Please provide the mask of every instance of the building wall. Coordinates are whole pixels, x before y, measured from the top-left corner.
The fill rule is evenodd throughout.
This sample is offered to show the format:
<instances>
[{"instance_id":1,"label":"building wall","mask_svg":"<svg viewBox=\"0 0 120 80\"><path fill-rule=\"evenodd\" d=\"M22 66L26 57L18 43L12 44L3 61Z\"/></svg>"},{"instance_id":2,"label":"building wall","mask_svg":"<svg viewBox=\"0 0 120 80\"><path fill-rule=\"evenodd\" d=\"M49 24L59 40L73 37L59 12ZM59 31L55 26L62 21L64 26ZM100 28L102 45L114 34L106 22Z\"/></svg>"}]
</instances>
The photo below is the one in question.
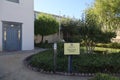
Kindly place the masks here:
<instances>
[{"instance_id":1,"label":"building wall","mask_svg":"<svg viewBox=\"0 0 120 80\"><path fill-rule=\"evenodd\" d=\"M59 41L59 37L58 33L54 33L56 34L47 35L49 36L44 36L43 42L45 42L47 39L48 43L52 43L57 42ZM41 35L35 35L35 39L34 37L35 41L35 43L40 43L42 38ZM63 34L61 32L60 39L63 40Z\"/></svg>"},{"instance_id":2,"label":"building wall","mask_svg":"<svg viewBox=\"0 0 120 80\"><path fill-rule=\"evenodd\" d=\"M116 32L116 36L117 34L116 38L119 39L120 39L120 30L119 28Z\"/></svg>"},{"instance_id":3,"label":"building wall","mask_svg":"<svg viewBox=\"0 0 120 80\"><path fill-rule=\"evenodd\" d=\"M120 43L120 30L119 28L116 32L116 38L112 38L111 41L114 42Z\"/></svg>"},{"instance_id":4,"label":"building wall","mask_svg":"<svg viewBox=\"0 0 120 80\"><path fill-rule=\"evenodd\" d=\"M2 46L1 48L2 44L1 45L2 41L2 32L1 34L2 30L2 21L5 21L18 22L22 23L22 50L29 50L34 49L34 13L33 9L34 11L33 2L34 4L33 0L20 0L20 3L16 3L4 0L0 0L0 50L2 50Z\"/></svg>"},{"instance_id":5,"label":"building wall","mask_svg":"<svg viewBox=\"0 0 120 80\"><path fill-rule=\"evenodd\" d=\"M1 16L2 18L2 4L3 0L0 0L0 51L2 51L2 23L1 20L2 22Z\"/></svg>"},{"instance_id":6,"label":"building wall","mask_svg":"<svg viewBox=\"0 0 120 80\"><path fill-rule=\"evenodd\" d=\"M50 43L57 42L59 39L58 34L56 33L51 35L45 36L44 36L43 41L44 43L47 39L48 43ZM42 38L41 35L37 35L36 37L35 35L35 43L40 43Z\"/></svg>"}]
</instances>

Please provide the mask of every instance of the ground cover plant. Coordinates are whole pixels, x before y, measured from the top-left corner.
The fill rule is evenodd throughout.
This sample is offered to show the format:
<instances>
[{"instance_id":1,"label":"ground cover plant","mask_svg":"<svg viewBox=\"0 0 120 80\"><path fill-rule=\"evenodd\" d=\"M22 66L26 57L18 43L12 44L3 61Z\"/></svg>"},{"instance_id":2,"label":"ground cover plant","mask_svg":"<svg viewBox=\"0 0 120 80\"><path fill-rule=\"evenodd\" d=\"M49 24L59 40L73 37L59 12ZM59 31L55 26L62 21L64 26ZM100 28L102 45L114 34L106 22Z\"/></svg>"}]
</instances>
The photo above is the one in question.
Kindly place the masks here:
<instances>
[{"instance_id":1,"label":"ground cover plant","mask_svg":"<svg viewBox=\"0 0 120 80\"><path fill-rule=\"evenodd\" d=\"M99 54L94 52L95 53L90 54L84 53L84 47L81 48L81 54L79 56L75 56L71 57L73 58L73 67L72 65L73 69L73 72L82 73L95 73L99 72L108 73L120 73L120 54L119 52L115 52L109 53L109 52L102 54L104 53ZM42 52L41 52L37 54L32 56L28 62L28 64L39 69L42 69L46 71L53 71L53 49L49 49L49 50ZM56 70L60 72L67 72L67 66L68 60L68 56L65 56L64 53L63 44L58 44L58 48L57 59L57 66Z\"/></svg>"},{"instance_id":2,"label":"ground cover plant","mask_svg":"<svg viewBox=\"0 0 120 80\"><path fill-rule=\"evenodd\" d=\"M115 77L107 74L97 73L96 76L88 80L120 80L118 77Z\"/></svg>"}]
</instances>

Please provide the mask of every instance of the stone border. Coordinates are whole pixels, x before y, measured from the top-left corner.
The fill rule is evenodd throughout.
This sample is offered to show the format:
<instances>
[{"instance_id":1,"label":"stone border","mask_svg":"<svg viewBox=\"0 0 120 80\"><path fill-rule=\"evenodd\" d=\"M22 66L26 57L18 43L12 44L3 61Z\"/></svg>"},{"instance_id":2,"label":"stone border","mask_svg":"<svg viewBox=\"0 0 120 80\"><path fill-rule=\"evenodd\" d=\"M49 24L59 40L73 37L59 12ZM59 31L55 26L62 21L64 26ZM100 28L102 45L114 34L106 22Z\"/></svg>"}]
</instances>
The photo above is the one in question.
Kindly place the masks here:
<instances>
[{"instance_id":1,"label":"stone border","mask_svg":"<svg viewBox=\"0 0 120 80\"><path fill-rule=\"evenodd\" d=\"M30 56L25 59L24 60L24 65L30 69L34 71L39 72L46 74L53 74L67 76L74 76L87 77L94 77L96 73L73 73L61 72L57 72L56 70L55 74L53 71L44 71L43 69L39 69L31 66L28 64L28 61L34 54ZM120 73L105 73L110 75L113 76L120 76Z\"/></svg>"}]
</instances>

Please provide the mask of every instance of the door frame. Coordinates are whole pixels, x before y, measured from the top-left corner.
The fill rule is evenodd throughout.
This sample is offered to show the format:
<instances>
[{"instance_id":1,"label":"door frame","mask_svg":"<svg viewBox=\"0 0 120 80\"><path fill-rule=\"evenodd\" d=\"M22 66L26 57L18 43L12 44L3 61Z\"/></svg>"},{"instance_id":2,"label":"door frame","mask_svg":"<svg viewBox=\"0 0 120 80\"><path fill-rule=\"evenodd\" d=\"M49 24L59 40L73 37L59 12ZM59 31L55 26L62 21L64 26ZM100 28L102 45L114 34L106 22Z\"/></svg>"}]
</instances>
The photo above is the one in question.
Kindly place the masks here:
<instances>
[{"instance_id":1,"label":"door frame","mask_svg":"<svg viewBox=\"0 0 120 80\"><path fill-rule=\"evenodd\" d=\"M15 26L13 25L19 25L20 27L20 44L19 42L20 47L19 50L16 51L18 51L22 50L22 23L18 22L5 21L2 21L2 42L3 44L2 45L3 51L7 51L5 48L4 33L5 24L6 25L8 25L13 26L11 25Z\"/></svg>"}]
</instances>

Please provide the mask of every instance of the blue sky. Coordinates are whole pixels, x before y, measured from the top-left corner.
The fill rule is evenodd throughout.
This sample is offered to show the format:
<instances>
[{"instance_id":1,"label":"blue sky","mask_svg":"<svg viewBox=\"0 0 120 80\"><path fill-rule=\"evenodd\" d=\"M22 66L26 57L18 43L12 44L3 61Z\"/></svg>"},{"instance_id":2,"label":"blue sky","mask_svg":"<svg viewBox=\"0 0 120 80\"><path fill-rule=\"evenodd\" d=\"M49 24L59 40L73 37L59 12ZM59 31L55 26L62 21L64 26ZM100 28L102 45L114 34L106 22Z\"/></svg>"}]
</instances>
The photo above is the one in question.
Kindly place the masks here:
<instances>
[{"instance_id":1,"label":"blue sky","mask_svg":"<svg viewBox=\"0 0 120 80\"><path fill-rule=\"evenodd\" d=\"M94 1L95 0L34 0L34 10L48 13L59 15L63 15L71 17L75 16L73 17L77 18L81 18L81 12L82 14L84 10L91 5Z\"/></svg>"}]
</instances>

